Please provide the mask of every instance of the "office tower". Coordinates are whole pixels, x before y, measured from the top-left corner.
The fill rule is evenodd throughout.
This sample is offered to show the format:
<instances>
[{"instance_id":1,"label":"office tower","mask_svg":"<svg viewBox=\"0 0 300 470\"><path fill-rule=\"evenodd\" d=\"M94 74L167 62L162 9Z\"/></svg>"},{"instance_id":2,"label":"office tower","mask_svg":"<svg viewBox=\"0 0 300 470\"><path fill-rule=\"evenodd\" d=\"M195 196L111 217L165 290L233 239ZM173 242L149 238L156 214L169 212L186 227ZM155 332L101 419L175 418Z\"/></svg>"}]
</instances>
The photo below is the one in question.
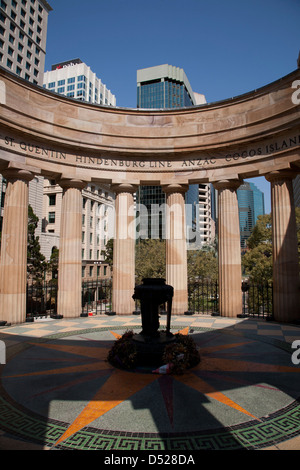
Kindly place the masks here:
<instances>
[{"instance_id":1,"label":"office tower","mask_svg":"<svg viewBox=\"0 0 300 470\"><path fill-rule=\"evenodd\" d=\"M264 194L253 183L245 182L238 188L237 193L238 205L239 211L240 229L241 249L244 250L247 248L247 241L252 232L257 220L257 216L265 214L264 201Z\"/></svg>"},{"instance_id":2,"label":"office tower","mask_svg":"<svg viewBox=\"0 0 300 470\"><path fill-rule=\"evenodd\" d=\"M116 97L107 88L91 69L91 68L84 63L79 59L75 59L52 65L51 71L44 72L43 86L51 91L73 98L95 104L104 105L116 106Z\"/></svg>"},{"instance_id":3,"label":"office tower","mask_svg":"<svg viewBox=\"0 0 300 470\"><path fill-rule=\"evenodd\" d=\"M193 92L191 86L183 69L166 64L137 70L137 108L153 108L151 109L164 108L188 107L206 103L204 95ZM142 238L145 233L150 238L164 238L165 230L163 213L158 208L166 202L165 195L160 186L141 186L138 191L136 200L138 204L144 205L147 209L147 213L149 217L140 214L140 229L139 233ZM186 204L189 209L187 213L187 239L194 242L199 240L199 226L198 199L198 185L191 185L186 194Z\"/></svg>"},{"instance_id":4,"label":"office tower","mask_svg":"<svg viewBox=\"0 0 300 470\"><path fill-rule=\"evenodd\" d=\"M0 65L15 74L35 84L42 86L45 62L46 46L48 15L52 8L46 0L0 0Z\"/></svg>"}]
</instances>

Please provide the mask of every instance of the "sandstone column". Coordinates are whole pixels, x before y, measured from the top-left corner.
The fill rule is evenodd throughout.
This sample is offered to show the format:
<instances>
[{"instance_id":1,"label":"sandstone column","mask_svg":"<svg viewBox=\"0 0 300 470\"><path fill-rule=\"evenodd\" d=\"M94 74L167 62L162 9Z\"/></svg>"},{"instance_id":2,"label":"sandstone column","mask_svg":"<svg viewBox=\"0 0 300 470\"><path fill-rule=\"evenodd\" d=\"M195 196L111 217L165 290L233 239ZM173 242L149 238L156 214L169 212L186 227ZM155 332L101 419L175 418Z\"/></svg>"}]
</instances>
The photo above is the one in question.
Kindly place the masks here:
<instances>
[{"instance_id":1,"label":"sandstone column","mask_svg":"<svg viewBox=\"0 0 300 470\"><path fill-rule=\"evenodd\" d=\"M63 195L61 213L60 242L59 253L58 284L58 305L57 314L66 317L79 317L81 313L82 283L82 274L81 270L82 262L81 248L82 242L82 199L81 190L85 187L86 183L80 180L72 179L63 179L58 182L63 189Z\"/></svg>"},{"instance_id":2,"label":"sandstone column","mask_svg":"<svg viewBox=\"0 0 300 470\"><path fill-rule=\"evenodd\" d=\"M2 172L3 177L7 179L7 187L5 197L4 213L1 244L0 279L0 320L12 323L20 323L25 321L26 317L26 296L27 274L27 238L28 216L28 183L34 176L30 171L11 168Z\"/></svg>"},{"instance_id":3,"label":"sandstone column","mask_svg":"<svg viewBox=\"0 0 300 470\"><path fill-rule=\"evenodd\" d=\"M166 195L167 208L166 221L166 282L174 288L174 294L172 306L172 314L184 314L188 309L187 267L186 223L185 210L185 192L189 189L187 185L174 184L162 187Z\"/></svg>"},{"instance_id":4,"label":"sandstone column","mask_svg":"<svg viewBox=\"0 0 300 470\"><path fill-rule=\"evenodd\" d=\"M136 240L134 218L135 220L133 195L136 191L136 187L130 184L125 184L112 185L112 190L116 193L115 210L115 232L113 256L113 289L112 306L113 310L116 314L125 315L132 314L135 308L134 300L132 298L134 293L135 281L135 238Z\"/></svg>"},{"instance_id":5,"label":"sandstone column","mask_svg":"<svg viewBox=\"0 0 300 470\"><path fill-rule=\"evenodd\" d=\"M297 243L296 222L292 181L296 174L290 170L283 170L281 171L275 171L266 175L266 179L271 182L272 228L273 258L273 312L275 321L289 322L300 319L299 304L300 306L299 286L298 241Z\"/></svg>"},{"instance_id":6,"label":"sandstone column","mask_svg":"<svg viewBox=\"0 0 300 470\"><path fill-rule=\"evenodd\" d=\"M218 252L219 260L219 308L221 316L234 317L242 313L241 268L241 258L240 237L239 218L237 194L236 191L243 182L239 180L224 180L213 184L218 191L218 240L219 248Z\"/></svg>"}]
</instances>

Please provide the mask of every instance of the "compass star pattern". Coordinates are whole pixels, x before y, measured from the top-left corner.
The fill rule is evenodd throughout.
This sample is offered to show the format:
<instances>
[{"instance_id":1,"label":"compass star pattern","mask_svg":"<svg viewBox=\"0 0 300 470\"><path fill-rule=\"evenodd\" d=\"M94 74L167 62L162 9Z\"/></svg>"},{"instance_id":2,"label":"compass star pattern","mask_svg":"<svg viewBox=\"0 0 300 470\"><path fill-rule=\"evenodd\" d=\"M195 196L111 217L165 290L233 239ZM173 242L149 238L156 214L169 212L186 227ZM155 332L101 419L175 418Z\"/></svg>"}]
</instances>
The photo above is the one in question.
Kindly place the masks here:
<instances>
[{"instance_id":1,"label":"compass star pattern","mask_svg":"<svg viewBox=\"0 0 300 470\"><path fill-rule=\"evenodd\" d=\"M104 429L126 433L131 429L138 434L143 429L145 433L150 429L149 436L154 437L154 432L171 436L194 434L205 431L248 424L262 426L266 419L266 406L260 409L259 400L267 401L269 414L276 413L282 405L290 406L300 394L295 385L300 368L293 366L282 351L276 349L272 358L269 354L269 346L252 339L216 332L194 331L193 337L200 350L201 360L199 364L182 375L170 375L154 374L152 370L139 368L130 372L115 368L107 361L108 352L114 341L125 332L108 328L104 338L100 332L71 336L66 341L56 340L41 342L32 341L23 356L25 361L18 366L17 361L11 361L2 374L2 385L12 398L34 412L67 422L64 431L50 444L54 448L67 447L87 430L93 429L99 432ZM183 328L180 333L189 335L189 328ZM68 408L68 419L64 419L64 408ZM267 356L261 356L264 349Z\"/></svg>"}]
</instances>

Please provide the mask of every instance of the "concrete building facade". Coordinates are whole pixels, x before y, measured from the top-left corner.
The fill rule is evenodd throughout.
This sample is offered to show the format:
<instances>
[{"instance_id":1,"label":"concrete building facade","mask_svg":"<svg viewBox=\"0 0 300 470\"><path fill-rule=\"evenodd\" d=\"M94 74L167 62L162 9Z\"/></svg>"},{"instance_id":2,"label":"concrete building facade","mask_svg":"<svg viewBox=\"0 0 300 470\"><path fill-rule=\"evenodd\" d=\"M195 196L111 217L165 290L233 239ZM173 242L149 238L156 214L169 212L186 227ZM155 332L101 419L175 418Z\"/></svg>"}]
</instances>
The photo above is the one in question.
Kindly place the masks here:
<instances>
[{"instance_id":1,"label":"concrete building facade","mask_svg":"<svg viewBox=\"0 0 300 470\"><path fill-rule=\"evenodd\" d=\"M43 86L51 91L55 92L68 97L95 104L112 106L116 106L116 98L96 74L92 72L91 68L79 59L75 59L56 64L52 66L52 70L44 72Z\"/></svg>"},{"instance_id":2,"label":"concrete building facade","mask_svg":"<svg viewBox=\"0 0 300 470\"><path fill-rule=\"evenodd\" d=\"M20 77L38 85L42 86L45 63L48 15L53 9L46 0L1 0L0 5L0 65Z\"/></svg>"}]
</instances>

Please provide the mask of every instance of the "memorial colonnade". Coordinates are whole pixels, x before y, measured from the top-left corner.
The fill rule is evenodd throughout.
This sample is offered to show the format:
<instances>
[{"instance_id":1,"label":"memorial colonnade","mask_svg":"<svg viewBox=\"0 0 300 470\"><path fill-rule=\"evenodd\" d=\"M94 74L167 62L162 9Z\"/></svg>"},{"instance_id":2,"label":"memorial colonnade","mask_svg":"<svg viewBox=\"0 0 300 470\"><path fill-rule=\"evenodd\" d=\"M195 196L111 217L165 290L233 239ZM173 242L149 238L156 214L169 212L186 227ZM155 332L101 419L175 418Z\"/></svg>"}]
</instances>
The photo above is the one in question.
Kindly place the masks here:
<instances>
[{"instance_id":1,"label":"memorial colonnade","mask_svg":"<svg viewBox=\"0 0 300 470\"><path fill-rule=\"evenodd\" d=\"M0 306L0 320L15 323L25 322L26 303L27 261L28 182L35 176L33 172L11 167L1 173L7 180L1 247L0 280L1 287ZM293 197L292 180L296 175L295 171L284 171L269 172L266 177L271 184L274 272L274 317L280 321L292 321L296 319L299 306L299 278L297 240ZM81 250L82 228L82 201L81 192L87 183L81 180L64 178L57 182L63 187L63 197L61 219L58 289L58 314L67 317L76 317L81 315ZM216 181L214 185L218 192L219 280L219 304L220 314L224 316L236 316L242 313L241 272L241 258L237 190L243 180L233 179ZM133 295L135 282L135 237L133 220L135 216L132 210L134 204L133 195L136 190L134 185L121 183L112 187L116 194L116 222L114 246L113 275L113 311L119 314L131 314L134 309ZM186 185L173 184L164 186L167 197L167 205L176 209L170 212L166 242L166 282L174 287L173 314L182 314L188 309L187 288L187 270L184 195L187 189Z\"/></svg>"},{"instance_id":2,"label":"memorial colonnade","mask_svg":"<svg viewBox=\"0 0 300 470\"><path fill-rule=\"evenodd\" d=\"M63 188L60 237L58 282L58 314L67 317L78 317L81 312L81 291L82 189L90 182L109 184L115 193L115 229L113 271L113 310L117 314L131 314L134 309L132 297L135 283L134 249L135 245L133 201L138 185L160 185L165 192L168 212L166 223L166 282L174 287L173 314L183 314L188 310L186 241L185 230L185 193L190 184L212 183L218 192L219 308L221 315L234 317L242 313L241 262L237 189L245 179L263 176L270 182L273 238L273 311L275 320L289 322L299 319L299 276L298 251L292 181L300 171L300 74L300 68L276 81L252 92L220 102L180 109L160 110L126 109L93 105L61 96L36 86L0 68L0 172L7 181L1 241L0 280L0 321L15 323L24 322L26 313L28 191L28 183L36 174L54 180Z\"/></svg>"}]
</instances>

